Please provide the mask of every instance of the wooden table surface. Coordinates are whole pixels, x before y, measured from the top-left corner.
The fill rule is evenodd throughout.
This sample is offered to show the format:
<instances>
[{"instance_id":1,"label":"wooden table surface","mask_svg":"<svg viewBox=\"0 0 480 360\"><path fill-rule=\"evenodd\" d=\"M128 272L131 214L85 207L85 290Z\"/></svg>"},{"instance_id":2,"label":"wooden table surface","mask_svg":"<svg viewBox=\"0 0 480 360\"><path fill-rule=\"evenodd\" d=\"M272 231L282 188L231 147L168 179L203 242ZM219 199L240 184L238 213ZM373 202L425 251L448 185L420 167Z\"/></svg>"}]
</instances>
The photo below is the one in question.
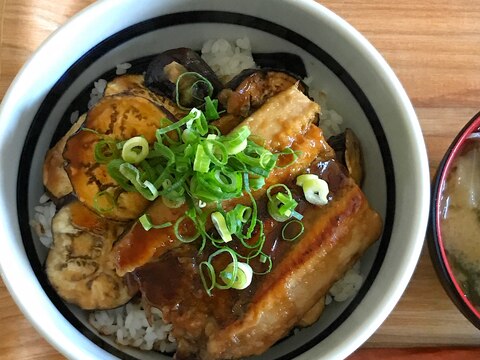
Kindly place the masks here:
<instances>
[{"instance_id":1,"label":"wooden table surface","mask_svg":"<svg viewBox=\"0 0 480 360\"><path fill-rule=\"evenodd\" d=\"M426 141L432 176L444 153L455 135L480 108L480 1L464 0L349 0L328 0L319 1L347 20L368 38L390 64L403 84L415 107ZM381 327L351 359L402 358L413 355L417 358L428 359L480 358L480 331L473 327L452 304L437 279L428 256L428 252L425 247L411 282L397 306ZM71 16L92 2L92 0L0 0L0 50L0 98L4 94L16 73L27 58L49 34L61 25ZM0 359L64 359L61 355L39 336L16 307L2 282L0 280Z\"/></svg>"}]
</instances>

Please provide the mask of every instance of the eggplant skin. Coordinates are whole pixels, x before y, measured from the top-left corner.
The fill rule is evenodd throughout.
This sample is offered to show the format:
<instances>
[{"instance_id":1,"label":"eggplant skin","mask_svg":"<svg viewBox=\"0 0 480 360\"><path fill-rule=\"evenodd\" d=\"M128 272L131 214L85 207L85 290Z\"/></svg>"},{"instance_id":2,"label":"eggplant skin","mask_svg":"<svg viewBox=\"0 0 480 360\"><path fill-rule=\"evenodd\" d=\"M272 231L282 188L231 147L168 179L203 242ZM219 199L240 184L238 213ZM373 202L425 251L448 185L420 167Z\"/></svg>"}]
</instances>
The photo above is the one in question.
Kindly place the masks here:
<instances>
[{"instance_id":1,"label":"eggplant skin","mask_svg":"<svg viewBox=\"0 0 480 360\"><path fill-rule=\"evenodd\" d=\"M278 52L274 53L253 53L252 55L255 62L259 68L266 69L275 69L278 71L283 71L296 76L301 79L308 77L307 76L307 72L302 58L298 55L290 53L284 52Z\"/></svg>"},{"instance_id":2,"label":"eggplant skin","mask_svg":"<svg viewBox=\"0 0 480 360\"><path fill-rule=\"evenodd\" d=\"M363 158L363 154L360 141L352 129L348 128L342 133L334 136L332 136L328 139L328 143L335 151L337 160L345 166L349 174L360 187L364 179Z\"/></svg>"},{"instance_id":3,"label":"eggplant skin","mask_svg":"<svg viewBox=\"0 0 480 360\"><path fill-rule=\"evenodd\" d=\"M174 62L184 67L186 71L198 73L210 81L214 89L213 96L216 97L216 95L223 87L223 85L209 65L204 61L198 53L191 49L187 48L176 48L164 52L160 54L152 60L147 69L145 76L145 83L146 87L155 92L166 96L175 101L175 84L168 78L168 74L164 71L166 66Z\"/></svg>"}]
</instances>

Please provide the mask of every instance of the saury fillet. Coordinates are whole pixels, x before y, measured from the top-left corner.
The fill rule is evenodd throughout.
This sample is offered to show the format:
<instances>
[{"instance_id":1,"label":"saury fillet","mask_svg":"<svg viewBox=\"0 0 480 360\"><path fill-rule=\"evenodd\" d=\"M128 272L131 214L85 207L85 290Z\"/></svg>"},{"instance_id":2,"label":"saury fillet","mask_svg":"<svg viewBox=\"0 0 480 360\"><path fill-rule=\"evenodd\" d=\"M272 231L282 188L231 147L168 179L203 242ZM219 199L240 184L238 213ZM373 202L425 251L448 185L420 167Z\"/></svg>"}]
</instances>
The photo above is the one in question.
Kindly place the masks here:
<instances>
[{"instance_id":1,"label":"saury fillet","mask_svg":"<svg viewBox=\"0 0 480 360\"><path fill-rule=\"evenodd\" d=\"M370 207L365 196L355 182L343 172L343 167L333 160L315 162L307 169L329 183L331 199L327 205L319 207L309 204L302 211L305 230L302 236L293 243L280 239L279 224L270 226L265 222L267 241L269 249L264 249L273 259L272 272L262 276L255 276L251 285L246 290L214 290L212 298L206 294L198 278L198 265L207 254L200 255L189 249L170 252L156 261L135 270L134 274L145 299L150 305L161 309L166 320L172 323L174 335L178 344L176 359L197 359L208 360L241 358L262 353L285 335L319 304L334 282L340 278L372 243L379 238L382 227L380 216ZM163 281L167 267L171 270L168 281ZM183 274L188 274L189 280L185 280Z\"/></svg>"},{"instance_id":2,"label":"saury fillet","mask_svg":"<svg viewBox=\"0 0 480 360\"><path fill-rule=\"evenodd\" d=\"M371 209L365 196L352 180L348 179L335 195L334 199L325 207L311 208L304 213L305 234L266 278L253 297L246 314L225 328L220 328L209 335L203 359L224 359L239 358L262 353L287 334L291 329L319 300L325 296L332 284L342 276L371 244L380 237L382 222L379 215Z\"/></svg>"}]
</instances>

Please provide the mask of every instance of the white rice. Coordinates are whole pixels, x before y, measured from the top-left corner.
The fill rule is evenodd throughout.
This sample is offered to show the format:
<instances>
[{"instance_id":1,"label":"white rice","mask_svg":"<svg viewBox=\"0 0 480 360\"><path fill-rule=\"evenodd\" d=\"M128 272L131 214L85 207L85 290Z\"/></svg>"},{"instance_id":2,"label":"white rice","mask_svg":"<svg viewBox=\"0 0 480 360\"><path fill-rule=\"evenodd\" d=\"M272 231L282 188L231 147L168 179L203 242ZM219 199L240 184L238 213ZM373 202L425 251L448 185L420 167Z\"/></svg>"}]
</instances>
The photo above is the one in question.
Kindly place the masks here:
<instances>
[{"instance_id":1,"label":"white rice","mask_svg":"<svg viewBox=\"0 0 480 360\"><path fill-rule=\"evenodd\" d=\"M114 340L121 345L137 347L143 350L155 350L163 352L173 352L176 348L176 343L171 333L172 325L165 322L159 309L153 308L151 311L153 319L150 325L147 319L146 314L141 304L131 302L117 309L96 311L89 314L89 322L100 334L114 337Z\"/></svg>"},{"instance_id":2,"label":"white rice","mask_svg":"<svg viewBox=\"0 0 480 360\"><path fill-rule=\"evenodd\" d=\"M126 74L128 69L130 69L132 65L129 63L121 63L116 66L116 75L122 75Z\"/></svg>"},{"instance_id":3,"label":"white rice","mask_svg":"<svg viewBox=\"0 0 480 360\"><path fill-rule=\"evenodd\" d=\"M56 211L56 206L50 199L47 194L43 194L39 200L39 205L35 206L33 219L30 220L30 226L32 227L39 238L40 241L45 247L50 248L53 241L53 237L51 227L51 223Z\"/></svg>"},{"instance_id":4,"label":"white rice","mask_svg":"<svg viewBox=\"0 0 480 360\"><path fill-rule=\"evenodd\" d=\"M354 296L358 291L362 284L364 279L360 272L360 262L357 262L347 273L330 288L328 295L330 298L329 304L333 300L337 302L343 302ZM327 304L327 300L326 298L326 306Z\"/></svg>"},{"instance_id":5,"label":"white rice","mask_svg":"<svg viewBox=\"0 0 480 360\"><path fill-rule=\"evenodd\" d=\"M173 352L176 348L175 340L171 333L172 325L165 322L159 309L152 308L153 319L150 325L147 319L146 314L141 304L137 302L130 302L124 306L111 310L102 310L94 311L89 314L89 323L101 334L113 337L118 344L135 347L145 350L155 350L163 352ZM222 80L226 81L243 70L256 67L252 55L250 42L248 38L242 38L234 41L223 39L208 40L202 47L202 57L212 68ZM56 210L55 204L51 201L47 194L43 194L35 210L35 214L30 223L44 246L51 247L53 240L51 228L51 222ZM326 305L333 301L342 302L355 295L364 280L360 272L360 266L358 262L345 276L333 285L326 297ZM337 134L341 132L342 117L333 110L327 108L326 93L311 88L312 95L322 108L320 123L326 137ZM98 79L92 88L88 108L91 109L103 96L107 83L106 79ZM125 74L132 65L128 63L118 64L115 71L117 75ZM70 122L74 123L79 117L79 112L75 111L71 114ZM311 79L307 77L306 82L310 83Z\"/></svg>"},{"instance_id":6,"label":"white rice","mask_svg":"<svg viewBox=\"0 0 480 360\"><path fill-rule=\"evenodd\" d=\"M221 80L226 81L239 73L244 69L255 68L256 66L252 56L250 41L247 37L236 40L232 42L225 39L221 39L209 40L203 44L201 51L202 57L213 70Z\"/></svg>"},{"instance_id":7,"label":"white rice","mask_svg":"<svg viewBox=\"0 0 480 360\"><path fill-rule=\"evenodd\" d=\"M102 98L106 88L107 82L105 79L100 79L94 82L94 86L91 91L90 95L90 99L88 103L88 109L90 109Z\"/></svg>"},{"instance_id":8,"label":"white rice","mask_svg":"<svg viewBox=\"0 0 480 360\"><path fill-rule=\"evenodd\" d=\"M343 131L342 128L343 119L335 110L329 109L327 101L327 95L324 91L320 90L311 89L310 93L316 102L320 105L321 109L319 125L322 130L325 137L327 139L332 136L339 134Z\"/></svg>"},{"instance_id":9,"label":"white rice","mask_svg":"<svg viewBox=\"0 0 480 360\"><path fill-rule=\"evenodd\" d=\"M72 112L70 116L70 123L73 124L78 120L80 115L79 110L75 110L77 111Z\"/></svg>"}]
</instances>

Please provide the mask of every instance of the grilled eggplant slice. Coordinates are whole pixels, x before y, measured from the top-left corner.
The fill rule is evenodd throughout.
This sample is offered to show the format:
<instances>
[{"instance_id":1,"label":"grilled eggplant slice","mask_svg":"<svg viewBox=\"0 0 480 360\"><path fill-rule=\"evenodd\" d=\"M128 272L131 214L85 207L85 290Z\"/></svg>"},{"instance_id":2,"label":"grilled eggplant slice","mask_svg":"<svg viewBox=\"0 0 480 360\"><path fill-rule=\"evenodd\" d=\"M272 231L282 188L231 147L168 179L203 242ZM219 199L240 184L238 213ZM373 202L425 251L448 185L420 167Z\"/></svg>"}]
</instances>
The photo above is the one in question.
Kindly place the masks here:
<instances>
[{"instance_id":1,"label":"grilled eggplant slice","mask_svg":"<svg viewBox=\"0 0 480 360\"><path fill-rule=\"evenodd\" d=\"M145 137L149 143L153 143L155 139L155 131L162 126L161 120L172 116L167 110L142 97L132 95L122 94L118 95L105 97L88 112L85 127L94 131L81 130L67 141L63 157L67 161L66 170L74 190L79 200L92 210L97 210L96 202L98 193L103 191L108 193L111 198L115 200L115 205L101 214L108 218L121 221L127 221L138 218L147 206L149 202L137 192L124 190L108 173L106 164L101 164L96 161L94 154L95 146L101 138L107 138L119 141L141 135Z\"/></svg>"},{"instance_id":2,"label":"grilled eggplant slice","mask_svg":"<svg viewBox=\"0 0 480 360\"><path fill-rule=\"evenodd\" d=\"M43 167L43 182L45 187L52 197L57 200L71 193L73 190L70 180L64 168L65 161L63 157L63 152L65 148L68 138L78 131L86 119L86 115L84 114L77 120L66 134L50 149L48 151L46 155Z\"/></svg>"},{"instance_id":3,"label":"grilled eggplant slice","mask_svg":"<svg viewBox=\"0 0 480 360\"><path fill-rule=\"evenodd\" d=\"M351 128L347 128L344 132L328 139L328 142L335 151L338 160L345 165L350 175L360 187L364 178L363 161L363 154L360 142L358 138Z\"/></svg>"},{"instance_id":4,"label":"grilled eggplant slice","mask_svg":"<svg viewBox=\"0 0 480 360\"><path fill-rule=\"evenodd\" d=\"M169 111L176 119L180 119L188 113L184 110L180 109L175 103L167 97L154 92L148 89L145 85L143 75L137 75L127 74L129 75L118 76L108 83L105 90L104 96L110 96L118 94L126 93L131 95L143 97L151 101L161 107L163 107Z\"/></svg>"},{"instance_id":5,"label":"grilled eggplant slice","mask_svg":"<svg viewBox=\"0 0 480 360\"><path fill-rule=\"evenodd\" d=\"M116 275L111 257L112 245L124 228L123 224L108 221L88 209L79 202L75 201L63 207L54 217L52 223L52 229L54 241L53 246L50 250L46 262L46 272L50 282L57 292L63 299L84 309L108 309L120 306L129 301L133 295L124 280Z\"/></svg>"}]
</instances>

